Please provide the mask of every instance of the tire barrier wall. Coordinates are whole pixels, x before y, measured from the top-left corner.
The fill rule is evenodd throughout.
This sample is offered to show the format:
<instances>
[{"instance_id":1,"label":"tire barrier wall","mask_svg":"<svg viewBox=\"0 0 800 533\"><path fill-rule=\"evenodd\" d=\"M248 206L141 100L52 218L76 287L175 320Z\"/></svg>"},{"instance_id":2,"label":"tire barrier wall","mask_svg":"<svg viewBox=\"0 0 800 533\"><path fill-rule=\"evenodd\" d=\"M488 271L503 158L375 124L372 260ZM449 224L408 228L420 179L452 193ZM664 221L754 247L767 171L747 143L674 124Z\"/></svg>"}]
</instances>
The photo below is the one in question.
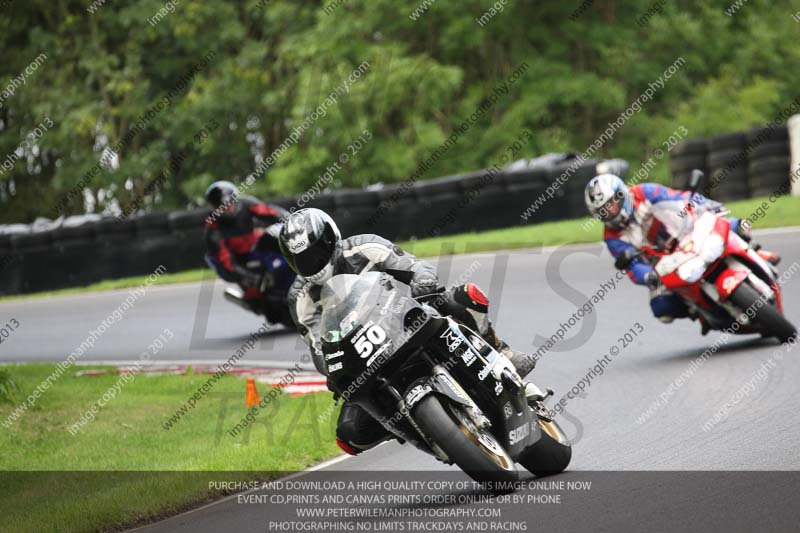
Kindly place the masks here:
<instances>
[{"instance_id":1,"label":"tire barrier wall","mask_svg":"<svg viewBox=\"0 0 800 533\"><path fill-rule=\"evenodd\" d=\"M721 202L756 197L767 196L789 184L791 155L788 126L782 125L771 130L767 128L755 128L750 131L720 135L707 139L694 139L677 143L672 149L669 164L672 177L671 186L680 189L686 188L691 171L696 168L704 171L706 178L703 193Z\"/></svg>"},{"instance_id":2,"label":"tire barrier wall","mask_svg":"<svg viewBox=\"0 0 800 533\"><path fill-rule=\"evenodd\" d=\"M504 170L494 169L412 183L394 184L362 190L341 190L315 196L306 206L320 208L332 215L345 236L360 233L376 233L393 240L403 240L508 227L586 216L582 191L589 179L595 175L598 161L590 160L578 165L568 180L556 188L551 186L575 161L574 154L556 154L542 160L518 162ZM171 272L205 267L203 229L207 208L188 211L152 212L120 220L109 218L90 220L88 216L68 219L59 227L41 230L42 224L0 226L0 295L34 292L86 285L97 281L149 274L161 263ZM541 194L548 199L524 221L522 215ZM273 200L287 209L298 205L296 197ZM623 177L628 167L624 161L613 160Z\"/></svg>"}]
</instances>

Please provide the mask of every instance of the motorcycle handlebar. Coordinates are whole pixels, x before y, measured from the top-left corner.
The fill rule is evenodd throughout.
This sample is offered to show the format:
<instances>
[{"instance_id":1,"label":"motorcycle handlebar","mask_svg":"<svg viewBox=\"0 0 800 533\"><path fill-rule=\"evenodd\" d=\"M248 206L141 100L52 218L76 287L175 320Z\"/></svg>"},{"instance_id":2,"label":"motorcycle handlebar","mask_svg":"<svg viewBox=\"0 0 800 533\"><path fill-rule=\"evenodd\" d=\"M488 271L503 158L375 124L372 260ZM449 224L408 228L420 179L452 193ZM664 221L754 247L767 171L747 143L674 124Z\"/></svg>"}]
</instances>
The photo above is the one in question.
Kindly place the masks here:
<instances>
[{"instance_id":1,"label":"motorcycle handlebar","mask_svg":"<svg viewBox=\"0 0 800 533\"><path fill-rule=\"evenodd\" d=\"M433 292L423 295L418 296L414 298L417 302L421 303L425 303L428 299L432 299L438 297L446 291L446 287L440 286Z\"/></svg>"}]
</instances>

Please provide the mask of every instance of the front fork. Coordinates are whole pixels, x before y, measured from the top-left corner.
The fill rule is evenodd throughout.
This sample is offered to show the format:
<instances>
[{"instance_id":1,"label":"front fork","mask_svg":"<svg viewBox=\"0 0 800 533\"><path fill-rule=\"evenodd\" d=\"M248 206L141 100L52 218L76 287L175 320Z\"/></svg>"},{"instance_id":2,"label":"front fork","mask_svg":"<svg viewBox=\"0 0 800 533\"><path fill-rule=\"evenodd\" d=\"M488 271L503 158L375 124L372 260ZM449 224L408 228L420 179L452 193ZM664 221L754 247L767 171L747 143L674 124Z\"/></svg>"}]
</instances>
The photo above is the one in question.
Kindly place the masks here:
<instances>
[{"instance_id":1,"label":"front fork","mask_svg":"<svg viewBox=\"0 0 800 533\"><path fill-rule=\"evenodd\" d=\"M772 287L756 275L745 265L731 258L727 258L726 262L728 269L721 274L714 283L704 279L701 283L701 288L705 294L720 305L733 317L743 325L750 325L750 318L746 315L746 310L738 309L728 298L742 283L749 282L767 303L776 303L776 294Z\"/></svg>"},{"instance_id":2,"label":"front fork","mask_svg":"<svg viewBox=\"0 0 800 533\"><path fill-rule=\"evenodd\" d=\"M405 397L398 392L396 388L384 380L385 389L395 398L397 411L402 417L414 430L424 445L441 461L448 464L453 463L440 447L427 436L411 415L411 409L424 398L434 392L464 407L471 421L479 430L487 430L491 427L491 423L478 406L444 366L434 361L426 353L421 352L421 356L432 365L432 377L418 380L411 385L406 392ZM412 441L417 447L424 448ZM388 426L386 430L393 431Z\"/></svg>"}]
</instances>

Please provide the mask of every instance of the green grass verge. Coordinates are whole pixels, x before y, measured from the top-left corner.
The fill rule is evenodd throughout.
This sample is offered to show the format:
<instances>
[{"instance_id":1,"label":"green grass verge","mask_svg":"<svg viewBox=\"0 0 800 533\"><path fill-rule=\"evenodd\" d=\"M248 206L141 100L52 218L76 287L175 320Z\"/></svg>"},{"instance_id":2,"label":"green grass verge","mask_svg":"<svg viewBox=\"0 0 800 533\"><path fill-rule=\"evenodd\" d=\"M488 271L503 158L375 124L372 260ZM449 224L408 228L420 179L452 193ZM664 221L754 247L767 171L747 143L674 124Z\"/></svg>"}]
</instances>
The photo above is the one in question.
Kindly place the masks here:
<instances>
[{"instance_id":1,"label":"green grass verge","mask_svg":"<svg viewBox=\"0 0 800 533\"><path fill-rule=\"evenodd\" d=\"M585 218L514 227L497 230L469 233L422 239L398 243L403 248L420 257L427 257L498 250L597 242L601 239L602 232L600 224ZM750 218L765 201L768 206L765 216L759 217L753 226L762 229L767 228L800 225L800 197L785 196L772 203L765 198L744 200L726 204L734 216ZM146 276L104 281L87 286L33 294L2 297L0 302L8 300L92 292L135 287L142 284ZM199 269L184 272L163 274L155 281L156 285L201 281L206 276L210 275L208 270Z\"/></svg>"},{"instance_id":2,"label":"green grass verge","mask_svg":"<svg viewBox=\"0 0 800 533\"><path fill-rule=\"evenodd\" d=\"M54 296L80 294L138 287L144 283L148 276L136 276L102 281L85 286L62 289L28 294L4 296L0 298L0 302L34 298L44 298ZM201 281L204 275L209 276L213 275L206 269L196 269L174 273L165 273L157 277L151 284L156 285L167 285Z\"/></svg>"},{"instance_id":3,"label":"green grass verge","mask_svg":"<svg viewBox=\"0 0 800 533\"><path fill-rule=\"evenodd\" d=\"M499 250L598 242L602 239L602 227L600 223L587 217L580 219L576 219L488 231L447 236L419 240L399 244L405 249L421 257ZM764 214L755 220L754 227L760 229L789 226L800 226L800 197L783 196L771 204L767 198L751 199L728 203L726 207L731 210L731 216L752 219L758 208L765 202L768 206Z\"/></svg>"},{"instance_id":4,"label":"green grass verge","mask_svg":"<svg viewBox=\"0 0 800 533\"><path fill-rule=\"evenodd\" d=\"M234 438L227 433L244 415L245 379L226 375L168 431L161 426L208 379L209 375L163 376L140 375L125 385L75 437L67 429L119 381L119 376L73 377L75 366L57 380L9 429L2 426L15 406L0 404L0 517L0 531L94 531L115 528L175 512L223 493L209 486L209 480L266 479L271 472L300 470L339 454L333 438L338 409L330 410L332 399L328 393L294 397L280 395L263 409L252 426ZM56 367L51 364L5 365L20 388L15 401L22 402ZM259 386L261 395L268 391L267 385Z\"/></svg>"}]
</instances>

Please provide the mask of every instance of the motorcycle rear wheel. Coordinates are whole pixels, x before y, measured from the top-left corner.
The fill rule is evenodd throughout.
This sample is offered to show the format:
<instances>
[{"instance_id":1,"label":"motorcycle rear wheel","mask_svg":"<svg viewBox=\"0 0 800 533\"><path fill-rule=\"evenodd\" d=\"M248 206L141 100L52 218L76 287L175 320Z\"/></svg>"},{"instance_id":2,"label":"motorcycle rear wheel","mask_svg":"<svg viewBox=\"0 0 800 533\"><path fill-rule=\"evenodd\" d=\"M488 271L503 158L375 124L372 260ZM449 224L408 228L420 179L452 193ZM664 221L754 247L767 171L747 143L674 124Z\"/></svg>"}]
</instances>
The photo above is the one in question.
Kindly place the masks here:
<instances>
[{"instance_id":1,"label":"motorcycle rear wheel","mask_svg":"<svg viewBox=\"0 0 800 533\"><path fill-rule=\"evenodd\" d=\"M570 463L572 452L570 443L561 429L556 422L540 418L538 422L541 430L541 437L537 442L525 450L519 459L521 465L538 477L542 477L562 473Z\"/></svg>"},{"instance_id":2,"label":"motorcycle rear wheel","mask_svg":"<svg viewBox=\"0 0 800 533\"><path fill-rule=\"evenodd\" d=\"M492 435L484 430L480 430L469 422L469 417L464 413L456 412L462 407L448 403L444 407L435 395L429 395L421 400L414 409L413 416L426 435L438 445L450 459L475 481L487 484L488 489L497 493L512 492L518 480L518 474L514 461Z\"/></svg>"},{"instance_id":3,"label":"motorcycle rear wheel","mask_svg":"<svg viewBox=\"0 0 800 533\"><path fill-rule=\"evenodd\" d=\"M746 282L740 285L730 296L731 302L744 312L751 308L754 310L753 324L760 327L770 335L776 337L781 343L785 343L797 336L797 331L794 325L783 316L774 305L766 302L758 308L757 303L762 297L755 289Z\"/></svg>"}]
</instances>

